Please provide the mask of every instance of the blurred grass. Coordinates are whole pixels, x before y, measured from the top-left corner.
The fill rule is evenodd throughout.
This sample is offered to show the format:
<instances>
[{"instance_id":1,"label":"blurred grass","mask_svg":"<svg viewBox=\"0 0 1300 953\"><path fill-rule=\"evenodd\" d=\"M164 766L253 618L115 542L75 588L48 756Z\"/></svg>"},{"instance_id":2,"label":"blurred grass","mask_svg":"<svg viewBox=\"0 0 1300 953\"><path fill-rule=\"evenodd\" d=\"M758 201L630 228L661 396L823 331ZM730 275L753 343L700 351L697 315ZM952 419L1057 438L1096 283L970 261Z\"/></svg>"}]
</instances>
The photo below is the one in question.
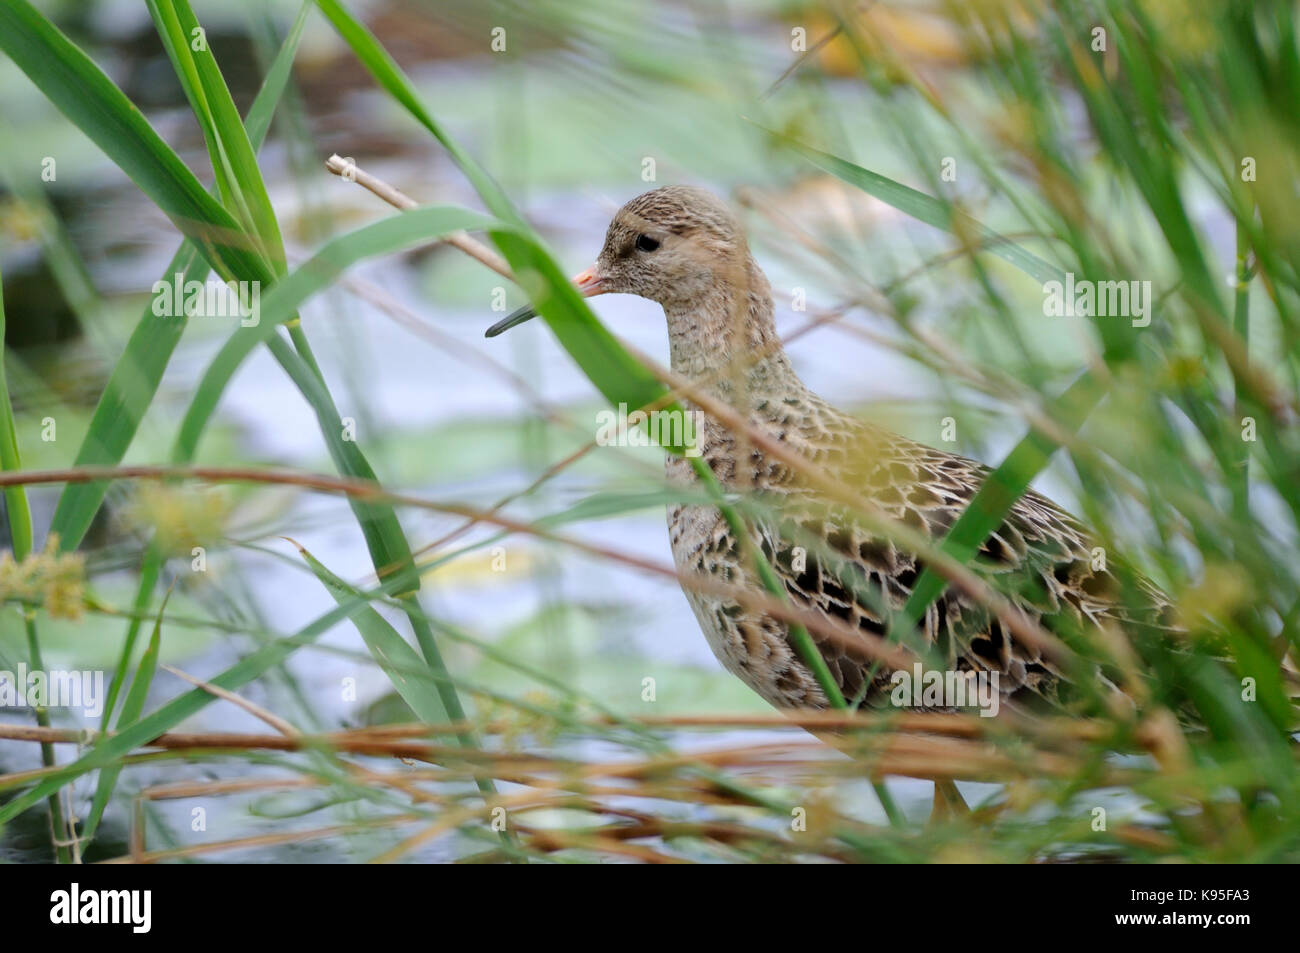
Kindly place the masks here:
<instances>
[{"instance_id":1,"label":"blurred grass","mask_svg":"<svg viewBox=\"0 0 1300 953\"><path fill-rule=\"evenodd\" d=\"M537 639L583 628L545 574L568 559L562 548L527 566L548 600L493 641L404 596L415 583L409 545L390 504L353 499L380 583L351 584L314 564L341 604L289 636L243 625L261 646L210 680L232 690L273 675L287 657L348 617L365 626L372 655L396 686L474 703L390 705L387 717L449 723L461 753L437 750L425 800L398 808L384 780L358 782L341 750L325 761L281 756L274 764L358 808L348 819L364 856L396 856L455 829L461 855L653 859L655 849L692 859L995 860L1059 859L1273 861L1300 858L1300 786L1293 735L1298 622L1300 299L1300 48L1292 4L1102 2L744 6L739 32L706 15L663 18L639 4L541 4L503 19L511 42L495 80L453 78L426 95L343 3L322 0L318 8L383 89L388 125L413 119L452 160L491 215L431 207L338 234L291 271L256 150L284 86L311 4L304 4L246 122L241 123L215 60L185 42L198 21L187 3L151 0L149 9L208 147L216 200L90 60L22 0L0 2L0 48L171 217L186 243L172 266L267 282L262 327L234 331L190 396L172 460L190 460L242 361L264 343L313 408L330 457L341 475L375 479L357 445L338 438L339 409L295 312L361 258L395 253L459 227L487 230L568 354L607 402L644 406L665 388L602 327L519 210L515 193L624 169L609 191L623 199L638 190L641 158L656 156L661 181L704 178L763 184L736 192L777 291L817 279L838 312L821 335L865 337L939 394L897 412L882 402L862 412L931 444L943 416L958 421L962 450L1004 465L944 545L963 562L1043 467L1095 531L1135 603L1139 569L1169 593L1188 636L1177 643L1138 627L1123 647L1057 633L1138 687L1139 718L1098 711L1085 738L1041 737L1024 725L964 747L920 727L874 723L850 741L867 745L864 764L935 779L952 763L999 785L970 822L886 829L860 820L862 798L820 790L846 763L780 771L752 737L734 761L690 758L696 740L632 718L639 678L589 630L567 641L584 665ZM537 448L533 467L568 457L582 442L588 407L564 407L565 419L444 423L427 439L447 460L429 465L400 432L368 438L392 484L419 483L430 465L445 484L493 472L514 437ZM512 502L539 529L640 512L648 499L617 490L654 489L642 451L601 448ZM110 464L124 459L182 331L146 310L108 382L76 462ZM141 745L212 701L198 690L177 695L152 712L123 709L118 736L30 782L0 808L0 825L98 767L111 779ZM1085 278L1150 280L1156 303L1150 324L1045 317L1041 283L1066 271ZM661 806L643 817L614 813L578 779L616 769L580 744L590 739L659 765L635 790ZM105 484L69 484L53 517L65 547L78 545L103 498ZM436 301L481 301L471 287L496 285L447 260L436 266ZM481 843L488 806L526 804L519 843ZM147 547L123 665L166 563ZM473 4L418 7L467 37L487 33ZM499 84L519 89L529 76L537 101L504 105L505 127L479 123ZM531 785L559 784L554 801L486 789L491 777ZM805 803L819 821L811 837L789 834L790 807ZM379 611L405 615L425 658L410 649ZM918 615L943 584L928 575L908 610ZM421 827L418 837L375 832L376 817ZM485 551L498 536L479 537L432 560ZM521 737L544 763L516 764L506 757ZM1101 804L1124 820L1100 832L1088 822ZM807 30L807 57L788 48L793 26ZM641 829L649 854L621 851ZM655 675L678 683L685 674L656 663ZM251 742L234 760L260 763ZM547 816L565 833L538 830Z\"/></svg>"}]
</instances>

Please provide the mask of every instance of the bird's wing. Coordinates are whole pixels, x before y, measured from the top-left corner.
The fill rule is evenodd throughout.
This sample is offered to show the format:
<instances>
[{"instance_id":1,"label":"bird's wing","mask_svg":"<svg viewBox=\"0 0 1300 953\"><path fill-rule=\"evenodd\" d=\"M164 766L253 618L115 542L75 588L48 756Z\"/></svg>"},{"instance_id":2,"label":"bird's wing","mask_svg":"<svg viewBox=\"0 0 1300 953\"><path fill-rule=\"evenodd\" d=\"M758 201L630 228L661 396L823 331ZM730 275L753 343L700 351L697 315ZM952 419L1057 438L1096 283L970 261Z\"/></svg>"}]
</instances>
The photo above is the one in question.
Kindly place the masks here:
<instances>
[{"instance_id":1,"label":"bird's wing","mask_svg":"<svg viewBox=\"0 0 1300 953\"><path fill-rule=\"evenodd\" d=\"M1021 496L979 550L972 566L1044 629L1062 634L1109 624L1167 626L1169 601L1153 586L1141 580L1138 611L1125 606L1116 563L1094 545L1081 525L1049 500L1031 491ZM759 527L759 539L796 602L877 635L887 635L889 613L900 613L925 566L915 555L822 502L820 493L800 490L796 476L788 475L770 521ZM938 542L968 506L991 471L979 463L882 432L868 431L869 451L856 453L824 425L825 433L792 434L803 454L896 520ZM1003 693L1029 692L1059 704L1062 675L1039 650L1016 639L987 608L950 586L927 610L916 634L926 651L937 651L953 670L997 672ZM857 696L869 680L878 689L891 675L840 642L825 640L818 645L846 696ZM783 474L776 473L772 484L781 484Z\"/></svg>"}]
</instances>

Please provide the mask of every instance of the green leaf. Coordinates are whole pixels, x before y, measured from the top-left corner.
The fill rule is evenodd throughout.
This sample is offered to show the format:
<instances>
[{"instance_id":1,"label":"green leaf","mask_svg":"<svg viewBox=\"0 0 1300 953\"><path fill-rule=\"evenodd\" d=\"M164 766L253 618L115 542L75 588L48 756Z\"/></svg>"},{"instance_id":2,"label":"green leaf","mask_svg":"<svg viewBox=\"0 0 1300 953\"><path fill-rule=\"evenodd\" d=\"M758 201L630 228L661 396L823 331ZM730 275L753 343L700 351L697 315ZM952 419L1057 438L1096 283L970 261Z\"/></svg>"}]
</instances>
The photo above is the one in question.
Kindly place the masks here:
<instances>
[{"instance_id":1,"label":"green leaf","mask_svg":"<svg viewBox=\"0 0 1300 953\"><path fill-rule=\"evenodd\" d=\"M445 724L450 720L440 699L439 684L430 676L427 664L382 616L363 601L365 597L360 592L332 573L302 547L298 545L298 550L316 576L341 606L354 606L350 616L376 662L388 676L398 693L420 719L428 724Z\"/></svg>"},{"instance_id":2,"label":"green leaf","mask_svg":"<svg viewBox=\"0 0 1300 953\"><path fill-rule=\"evenodd\" d=\"M1066 276L1062 270L998 234L970 216L955 209L950 203L933 197L835 156L812 148L794 139L769 130L764 130L811 161L814 165L920 221L956 235L960 238L978 237L990 252L1002 258L1042 283L1055 280L1064 281Z\"/></svg>"},{"instance_id":3,"label":"green leaf","mask_svg":"<svg viewBox=\"0 0 1300 953\"><path fill-rule=\"evenodd\" d=\"M147 0L161 38L185 90L204 134L225 207L241 222L245 233L256 237L261 255L275 274L284 272L284 254L280 232L251 143L220 70L206 41L197 42L203 32L187 0Z\"/></svg>"},{"instance_id":4,"label":"green leaf","mask_svg":"<svg viewBox=\"0 0 1300 953\"><path fill-rule=\"evenodd\" d=\"M161 623L170 595L170 590L158 610L158 614L149 643L140 661L117 723L118 728L132 724L140 718L158 663L160 651ZM90 813L81 835L87 843L92 840L122 768L121 764L114 764L105 768L100 774ZM111 712L106 706L106 721Z\"/></svg>"},{"instance_id":5,"label":"green leaf","mask_svg":"<svg viewBox=\"0 0 1300 953\"><path fill-rule=\"evenodd\" d=\"M17 440L16 429L5 370L6 350L4 346L6 323L3 301L3 279L0 275L0 470L13 471L22 469ZM4 495L14 558L20 561L30 553L33 541L32 523L25 486L5 487Z\"/></svg>"},{"instance_id":6,"label":"green leaf","mask_svg":"<svg viewBox=\"0 0 1300 953\"><path fill-rule=\"evenodd\" d=\"M543 516L535 521L538 526L546 527L607 518L654 508L661 511L665 506L678 505L709 505L714 502L713 498L704 492L686 487L630 493L599 493L586 497L567 509Z\"/></svg>"}]
</instances>

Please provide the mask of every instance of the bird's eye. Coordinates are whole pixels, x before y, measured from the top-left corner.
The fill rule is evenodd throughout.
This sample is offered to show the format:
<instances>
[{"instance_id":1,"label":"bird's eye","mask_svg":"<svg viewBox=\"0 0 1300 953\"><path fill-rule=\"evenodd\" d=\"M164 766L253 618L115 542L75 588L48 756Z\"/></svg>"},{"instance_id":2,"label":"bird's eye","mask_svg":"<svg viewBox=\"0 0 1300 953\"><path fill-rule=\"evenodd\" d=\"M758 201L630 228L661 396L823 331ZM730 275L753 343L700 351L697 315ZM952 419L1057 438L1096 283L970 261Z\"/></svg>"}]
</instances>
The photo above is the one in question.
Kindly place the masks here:
<instances>
[{"instance_id":1,"label":"bird's eye","mask_svg":"<svg viewBox=\"0 0 1300 953\"><path fill-rule=\"evenodd\" d=\"M638 234L635 240L635 248L644 252L652 252L658 249L661 243L657 240L650 237L644 234Z\"/></svg>"}]
</instances>

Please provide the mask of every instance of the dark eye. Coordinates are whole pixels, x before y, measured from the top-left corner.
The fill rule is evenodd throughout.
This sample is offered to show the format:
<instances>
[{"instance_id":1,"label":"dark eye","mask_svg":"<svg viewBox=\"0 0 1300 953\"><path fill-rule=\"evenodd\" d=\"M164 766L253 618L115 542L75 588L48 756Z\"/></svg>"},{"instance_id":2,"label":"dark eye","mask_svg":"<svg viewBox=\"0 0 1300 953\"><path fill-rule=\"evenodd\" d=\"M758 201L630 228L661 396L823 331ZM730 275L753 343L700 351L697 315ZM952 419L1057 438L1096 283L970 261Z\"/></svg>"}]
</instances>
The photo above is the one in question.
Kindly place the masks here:
<instances>
[{"instance_id":1,"label":"dark eye","mask_svg":"<svg viewBox=\"0 0 1300 953\"><path fill-rule=\"evenodd\" d=\"M656 250L660 247L660 242L644 234L639 234L635 240L635 248L644 252L652 252Z\"/></svg>"}]
</instances>

